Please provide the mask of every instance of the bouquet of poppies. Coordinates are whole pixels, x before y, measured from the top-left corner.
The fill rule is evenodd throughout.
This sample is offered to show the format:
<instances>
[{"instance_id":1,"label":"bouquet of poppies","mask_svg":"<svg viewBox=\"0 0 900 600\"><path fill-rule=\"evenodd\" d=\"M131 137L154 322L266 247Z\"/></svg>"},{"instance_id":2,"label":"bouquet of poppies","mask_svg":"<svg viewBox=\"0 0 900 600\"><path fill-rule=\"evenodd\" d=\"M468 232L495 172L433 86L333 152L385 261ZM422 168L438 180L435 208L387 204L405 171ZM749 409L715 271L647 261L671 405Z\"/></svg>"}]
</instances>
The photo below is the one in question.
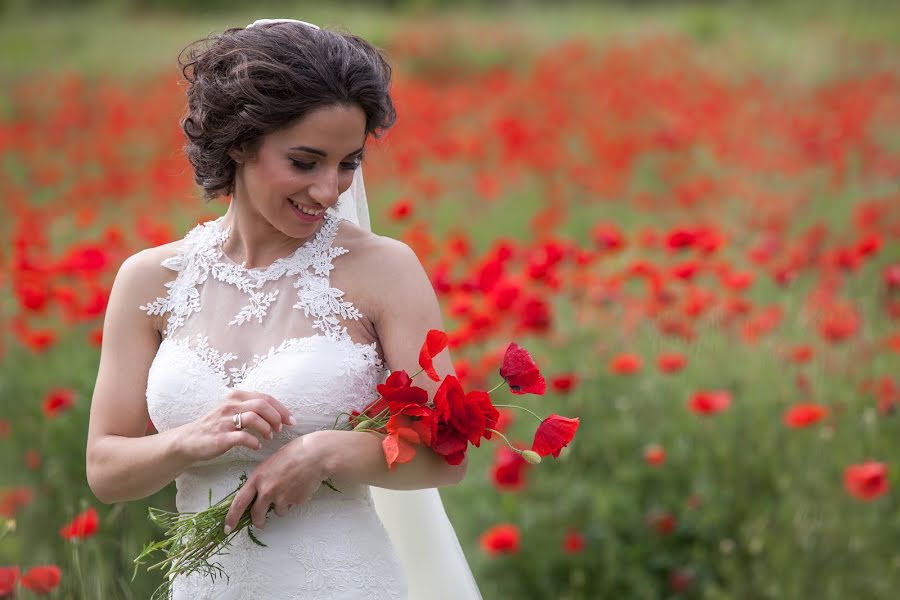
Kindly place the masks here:
<instances>
[{"instance_id":1,"label":"bouquet of poppies","mask_svg":"<svg viewBox=\"0 0 900 600\"><path fill-rule=\"evenodd\" d=\"M415 456L417 446L425 446L442 456L448 464L455 465L461 463L470 444L478 448L482 439L491 439L494 434L500 436L514 452L518 453L531 464L537 464L546 455L558 457L561 449L570 443L578 428L579 420L554 414L543 418L521 406L493 404L491 393L505 384L513 394L544 394L546 382L529 353L514 342L507 347L500 371L502 381L490 391L476 390L466 392L455 375L446 375L432 400L425 389L412 385L412 378L423 372L434 381L441 381L433 366L433 358L448 346L448 336L440 330L429 330L419 355L420 371L411 377L403 370L392 372L385 382L377 387L380 396L361 411L351 413L344 428L385 434L382 444L388 467L392 470L396 464L408 462ZM531 414L539 421L531 448L517 448L495 427L499 418L498 407L518 408Z\"/></svg>"},{"instance_id":2,"label":"bouquet of poppies","mask_svg":"<svg viewBox=\"0 0 900 600\"><path fill-rule=\"evenodd\" d=\"M447 334L438 330L429 330L419 355L420 370L412 376L402 370L392 372L383 384L376 386L379 396L360 411L339 414L333 428L383 434L382 445L388 468L411 461L420 447L430 448L453 466L462 462L470 444L479 447L482 440L497 435L515 452L532 464L540 463L543 456L558 457L562 448L570 443L578 428L579 420L554 414L544 418L523 407L493 403L490 394L505 384L513 394L543 394L546 389L545 380L528 352L513 342L507 347L500 371L502 381L490 391L474 390L466 392L455 375L446 375L432 399L425 389L412 385L412 379L423 372L434 381L441 381L433 366L433 358L448 346ZM199 512L179 513L149 508L151 520L166 529L164 539L146 546L135 560L135 577L139 565L152 554L162 552L165 558L147 568L165 570L165 582L153 593L152 600L170 597L173 577L201 572L213 578L227 575L218 563L210 562L213 556L227 548L234 537L245 528L253 543L266 546L252 534L249 508L241 517L233 531L224 534L223 525L232 501L247 478L243 475L240 485L228 495L209 508ZM495 427L499 419L499 408L517 408L532 414L539 422L530 448L517 448ZM322 482L338 492L330 480Z\"/></svg>"}]
</instances>

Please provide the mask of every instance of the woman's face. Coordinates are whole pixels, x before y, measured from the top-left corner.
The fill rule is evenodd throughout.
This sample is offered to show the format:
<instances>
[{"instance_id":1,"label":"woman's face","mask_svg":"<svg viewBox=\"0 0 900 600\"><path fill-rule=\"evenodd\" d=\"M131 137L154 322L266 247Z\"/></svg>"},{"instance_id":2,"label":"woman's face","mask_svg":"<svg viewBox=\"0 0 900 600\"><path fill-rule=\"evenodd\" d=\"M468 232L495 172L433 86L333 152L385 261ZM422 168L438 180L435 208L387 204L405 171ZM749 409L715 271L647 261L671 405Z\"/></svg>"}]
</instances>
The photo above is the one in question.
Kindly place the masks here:
<instances>
[{"instance_id":1,"label":"woman's face","mask_svg":"<svg viewBox=\"0 0 900 600\"><path fill-rule=\"evenodd\" d=\"M360 164L366 135L365 131L366 119L363 111L358 105L335 105L314 110L287 127L264 136L255 155L247 157L243 151L232 151L231 155L237 162L235 196L282 233L293 238L307 238L317 231L324 217L324 210L336 204L339 195L351 186L355 170ZM303 214L302 209L317 213L316 215Z\"/></svg>"}]
</instances>

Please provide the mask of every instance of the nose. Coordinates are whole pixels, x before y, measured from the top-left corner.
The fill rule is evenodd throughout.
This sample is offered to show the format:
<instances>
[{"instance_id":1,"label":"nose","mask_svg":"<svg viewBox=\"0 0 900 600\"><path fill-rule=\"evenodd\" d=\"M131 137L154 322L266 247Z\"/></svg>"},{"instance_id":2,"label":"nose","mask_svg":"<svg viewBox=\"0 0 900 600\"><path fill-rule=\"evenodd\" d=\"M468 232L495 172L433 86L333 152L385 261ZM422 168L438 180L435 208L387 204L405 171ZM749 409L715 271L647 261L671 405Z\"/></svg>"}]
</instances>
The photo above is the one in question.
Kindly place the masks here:
<instances>
[{"instance_id":1,"label":"nose","mask_svg":"<svg viewBox=\"0 0 900 600\"><path fill-rule=\"evenodd\" d=\"M312 199L323 206L329 207L337 202L339 195L339 188L338 171L335 169L321 169L320 173L309 189L309 194Z\"/></svg>"}]
</instances>

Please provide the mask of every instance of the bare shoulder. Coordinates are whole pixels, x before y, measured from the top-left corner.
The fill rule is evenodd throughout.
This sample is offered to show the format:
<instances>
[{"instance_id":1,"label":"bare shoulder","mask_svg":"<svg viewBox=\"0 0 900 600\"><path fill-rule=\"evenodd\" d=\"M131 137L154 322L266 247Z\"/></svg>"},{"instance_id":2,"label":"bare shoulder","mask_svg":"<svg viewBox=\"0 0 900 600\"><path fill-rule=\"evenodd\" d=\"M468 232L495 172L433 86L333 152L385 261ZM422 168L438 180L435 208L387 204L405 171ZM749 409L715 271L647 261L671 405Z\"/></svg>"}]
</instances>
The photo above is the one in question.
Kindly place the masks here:
<instances>
[{"instance_id":1,"label":"bare shoulder","mask_svg":"<svg viewBox=\"0 0 900 600\"><path fill-rule=\"evenodd\" d=\"M371 277L380 279L387 276L401 276L405 274L409 275L407 269L415 269L422 270L421 263L412 248L402 241L373 233L349 222L343 222L341 232L341 239L335 243L346 248L352 257L353 269L359 273L366 273Z\"/></svg>"},{"instance_id":2,"label":"bare shoulder","mask_svg":"<svg viewBox=\"0 0 900 600\"><path fill-rule=\"evenodd\" d=\"M183 243L183 239L165 244L141 250L130 256L120 265L113 288L119 288L116 295L129 305L140 306L147 304L166 294L165 284L174 279L176 274L162 264L165 260L176 256ZM157 331L163 331L162 316L153 316L154 324Z\"/></svg>"}]
</instances>

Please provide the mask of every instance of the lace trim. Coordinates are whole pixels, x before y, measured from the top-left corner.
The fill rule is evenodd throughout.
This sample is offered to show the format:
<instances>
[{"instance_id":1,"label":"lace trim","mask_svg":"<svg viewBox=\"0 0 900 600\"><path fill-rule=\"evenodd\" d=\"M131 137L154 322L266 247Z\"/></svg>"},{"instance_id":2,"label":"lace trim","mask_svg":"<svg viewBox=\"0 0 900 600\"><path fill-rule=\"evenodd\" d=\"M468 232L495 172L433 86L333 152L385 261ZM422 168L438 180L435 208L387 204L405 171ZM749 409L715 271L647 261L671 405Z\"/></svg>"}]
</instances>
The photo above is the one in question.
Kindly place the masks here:
<instances>
[{"instance_id":1,"label":"lace trim","mask_svg":"<svg viewBox=\"0 0 900 600\"><path fill-rule=\"evenodd\" d=\"M229 352L220 352L210 345L208 337L200 333L182 338L165 338L162 343L169 343L195 355L202 362L219 378L224 386L233 387L241 383L254 371L271 358L280 354L311 345L317 339L323 337L330 340L352 344L359 352L359 356L368 364L375 366L379 373L384 372L384 363L378 355L375 341L369 344L354 342L349 338L334 340L320 334L303 337L288 338L278 346L272 346L265 354L256 354L248 361L237 367L231 367L226 370L226 363L235 360L238 356ZM353 371L349 367L354 358L353 354L347 354L344 361L345 371Z\"/></svg>"},{"instance_id":2,"label":"lace trim","mask_svg":"<svg viewBox=\"0 0 900 600\"><path fill-rule=\"evenodd\" d=\"M348 252L347 248L331 246L341 219L326 212L325 221L311 242L304 244L290 255L277 260L264 269L246 269L245 262L240 265L223 261L222 245L228 239L230 228L219 228L224 217L195 226L185 237L182 250L175 256L165 260L160 264L178 273L175 280L166 283L167 295L139 308L151 315L168 315L166 337L171 337L182 326L190 315L201 310L198 287L211 275L214 279L234 286L248 296L248 303L230 320L229 325L241 325L255 319L258 323L262 322L272 304L278 300L278 291L264 292L260 289L267 282L276 280L284 276L298 276L294 286L297 290L298 301L292 307L304 311L305 316L314 316L313 326L335 340L350 339L346 327L340 326L340 319L359 320L362 315L351 302L343 299L344 292L330 286L330 273L333 269L332 259Z\"/></svg>"}]
</instances>

